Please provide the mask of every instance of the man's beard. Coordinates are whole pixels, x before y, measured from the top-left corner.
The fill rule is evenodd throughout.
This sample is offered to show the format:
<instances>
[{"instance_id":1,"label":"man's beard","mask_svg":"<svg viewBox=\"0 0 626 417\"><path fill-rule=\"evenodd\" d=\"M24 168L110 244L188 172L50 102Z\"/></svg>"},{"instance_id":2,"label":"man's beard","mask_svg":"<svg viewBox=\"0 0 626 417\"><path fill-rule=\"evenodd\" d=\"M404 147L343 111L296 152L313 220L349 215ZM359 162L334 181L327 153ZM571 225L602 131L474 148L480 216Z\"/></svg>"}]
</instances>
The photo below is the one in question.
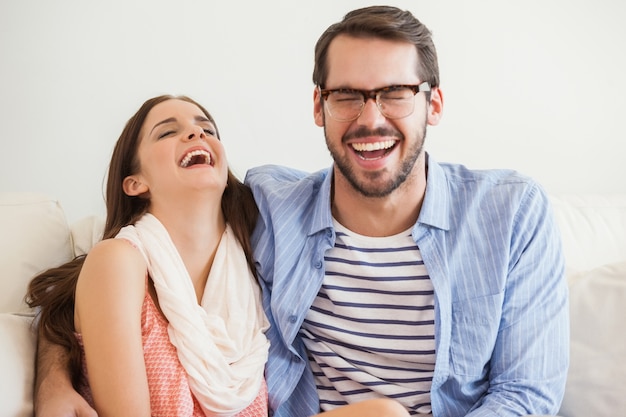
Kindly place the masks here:
<instances>
[{"instance_id":1,"label":"man's beard","mask_svg":"<svg viewBox=\"0 0 626 417\"><path fill-rule=\"evenodd\" d=\"M407 179L411 173L417 160L422 153L426 134L427 123L425 121L421 132L417 132L414 143L409 150L408 156L402 161L399 172L393 177L377 185L378 180L387 173L382 171L376 172L369 172L365 174L365 179L360 182L351 165L349 156L341 157L340 153L332 146L327 135L325 126L324 131L327 146L334 161L335 165L350 184L354 190L366 197L371 197L378 198L387 196L400 187ZM366 131L362 129L350 136L351 138L369 136L398 136L401 140L405 137L398 132L390 135L388 130L383 131L379 130L370 131ZM347 138L345 135L342 139L342 144Z\"/></svg>"}]
</instances>

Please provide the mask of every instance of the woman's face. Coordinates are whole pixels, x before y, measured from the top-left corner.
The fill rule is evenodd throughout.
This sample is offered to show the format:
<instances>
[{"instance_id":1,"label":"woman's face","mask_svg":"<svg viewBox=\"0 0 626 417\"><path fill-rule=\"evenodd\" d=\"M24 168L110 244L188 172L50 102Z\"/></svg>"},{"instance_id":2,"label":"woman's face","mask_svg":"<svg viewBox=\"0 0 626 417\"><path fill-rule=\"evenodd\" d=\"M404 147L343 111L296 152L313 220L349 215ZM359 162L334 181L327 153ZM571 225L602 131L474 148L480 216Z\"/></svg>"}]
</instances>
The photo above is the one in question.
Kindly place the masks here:
<instances>
[{"instance_id":1,"label":"woman's face","mask_svg":"<svg viewBox=\"0 0 626 417\"><path fill-rule=\"evenodd\" d=\"M126 178L124 182L124 191L130 195L148 195L153 204L155 200L188 196L194 192L215 192L220 198L226 185L228 170L228 166L224 149L216 134L216 128L202 110L194 104L183 100L171 99L158 104L150 110L142 127L138 150L139 172Z\"/></svg>"}]
</instances>

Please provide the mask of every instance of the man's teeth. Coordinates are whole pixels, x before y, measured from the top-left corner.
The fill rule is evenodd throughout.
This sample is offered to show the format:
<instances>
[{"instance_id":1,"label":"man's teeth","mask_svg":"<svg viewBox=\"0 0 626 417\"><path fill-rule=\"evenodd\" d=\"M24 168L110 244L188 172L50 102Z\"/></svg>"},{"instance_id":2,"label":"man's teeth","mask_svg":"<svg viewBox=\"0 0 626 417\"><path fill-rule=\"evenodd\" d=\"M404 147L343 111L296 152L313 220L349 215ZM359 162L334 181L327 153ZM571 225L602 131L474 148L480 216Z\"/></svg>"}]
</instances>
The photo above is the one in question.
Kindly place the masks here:
<instances>
[{"instance_id":1,"label":"man's teeth","mask_svg":"<svg viewBox=\"0 0 626 417\"><path fill-rule=\"evenodd\" d=\"M355 151L359 152L374 151L384 149L389 149L395 144L395 140L388 140L388 141L369 143L354 143L351 145Z\"/></svg>"},{"instance_id":2,"label":"man's teeth","mask_svg":"<svg viewBox=\"0 0 626 417\"><path fill-rule=\"evenodd\" d=\"M194 150L186 155L182 160L180 164L181 167L187 167L196 157L200 157L200 156L204 158L204 163L208 165L212 164L211 163L211 156L209 152L202 150Z\"/></svg>"}]
</instances>

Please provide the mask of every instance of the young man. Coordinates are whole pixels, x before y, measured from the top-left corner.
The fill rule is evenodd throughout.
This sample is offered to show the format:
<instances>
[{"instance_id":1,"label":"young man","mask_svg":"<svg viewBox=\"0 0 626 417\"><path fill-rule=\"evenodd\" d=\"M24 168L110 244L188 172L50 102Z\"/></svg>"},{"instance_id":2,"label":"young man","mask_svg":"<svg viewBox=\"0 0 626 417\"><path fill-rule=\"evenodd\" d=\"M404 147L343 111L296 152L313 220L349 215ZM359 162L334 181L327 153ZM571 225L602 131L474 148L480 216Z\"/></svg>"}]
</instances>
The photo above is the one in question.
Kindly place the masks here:
<instances>
[{"instance_id":1,"label":"young man","mask_svg":"<svg viewBox=\"0 0 626 417\"><path fill-rule=\"evenodd\" d=\"M355 10L327 29L315 46L314 111L316 124L324 128L326 142L335 162L331 168L310 175L283 167L261 167L250 170L245 181L251 186L261 213L253 241L266 312L271 323L268 334L271 344L266 373L272 415L284 417L303 417L347 403L385 396L400 401L412 415L455 416L554 414L559 410L568 367L568 305L561 244L544 191L532 180L512 171L472 171L460 165L439 164L423 150L427 125L437 125L443 110L436 53L429 30L408 12L385 6ZM83 404L65 390L63 396L43 374L38 406L43 416L61 403L75 411Z\"/></svg>"},{"instance_id":2,"label":"young man","mask_svg":"<svg viewBox=\"0 0 626 417\"><path fill-rule=\"evenodd\" d=\"M271 321L269 362L266 368L272 409L278 417L306 416L342 404L380 396L396 398L414 415L455 416L553 414L559 410L568 367L568 305L560 241L544 192L532 180L512 171L470 171L461 165L439 164L423 150L426 128L439 122L443 108L436 54L429 30L409 13L390 7L371 7L353 11L323 34L315 47L314 110L316 124L324 128L326 142L334 161L332 168L309 175L282 167L261 167L250 170L245 181L251 186L262 215L253 238L258 271L264 290L265 310Z\"/></svg>"}]
</instances>

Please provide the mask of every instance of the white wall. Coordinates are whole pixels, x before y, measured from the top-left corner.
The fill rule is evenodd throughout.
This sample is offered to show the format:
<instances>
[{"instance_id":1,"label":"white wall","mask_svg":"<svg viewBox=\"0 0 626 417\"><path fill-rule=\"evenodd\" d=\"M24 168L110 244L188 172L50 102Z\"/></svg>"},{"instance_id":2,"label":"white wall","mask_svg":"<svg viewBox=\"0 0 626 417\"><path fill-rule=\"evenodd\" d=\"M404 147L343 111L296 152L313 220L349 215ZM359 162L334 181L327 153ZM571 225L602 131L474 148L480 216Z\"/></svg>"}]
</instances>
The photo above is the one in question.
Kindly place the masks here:
<instances>
[{"instance_id":1,"label":"white wall","mask_svg":"<svg viewBox=\"0 0 626 417\"><path fill-rule=\"evenodd\" d=\"M90 214L103 214L102 186L112 147L127 119L146 98L163 93L187 94L206 105L216 118L234 171L242 177L250 166L276 162L312 171L330 164L321 131L312 121L312 79L313 45L324 29L351 9L371 4L367 1L347 0L286 1L136 0L0 0L0 191L37 191L59 197L71 221ZM427 148L437 161L456 161L475 168L512 167L537 178L550 193L626 191L626 24L626 3L622 0L536 0L518 1L408 0L389 3L410 10L432 29L438 49L446 107L441 125L428 131Z\"/></svg>"}]
</instances>

